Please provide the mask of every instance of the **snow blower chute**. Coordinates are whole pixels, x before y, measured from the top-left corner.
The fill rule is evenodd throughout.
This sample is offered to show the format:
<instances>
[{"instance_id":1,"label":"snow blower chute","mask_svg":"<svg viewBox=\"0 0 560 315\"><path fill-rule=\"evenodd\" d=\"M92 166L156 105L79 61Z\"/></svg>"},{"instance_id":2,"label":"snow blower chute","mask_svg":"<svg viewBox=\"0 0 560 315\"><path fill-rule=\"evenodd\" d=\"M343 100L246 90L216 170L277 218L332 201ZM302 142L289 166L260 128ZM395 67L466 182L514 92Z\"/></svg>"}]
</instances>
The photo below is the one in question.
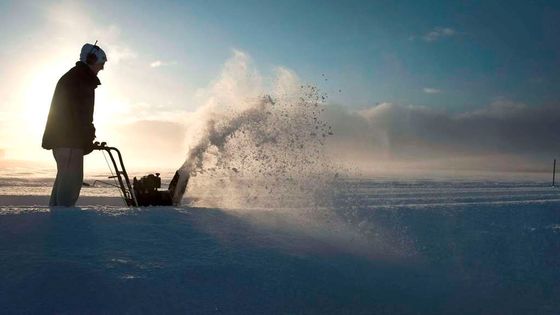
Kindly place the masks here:
<instances>
[{"instance_id":1,"label":"snow blower chute","mask_svg":"<svg viewBox=\"0 0 560 315\"><path fill-rule=\"evenodd\" d=\"M127 205L135 207L142 206L170 206L179 204L187 186L189 178L188 174L181 179L180 170L176 171L171 181L167 190L159 190L161 187L161 180L159 173L149 174L138 179L134 176L132 186L131 184L123 162L122 156L118 148L106 146L106 142L95 142L93 149L107 152L113 165L115 172L110 178L116 179L119 182L117 187L121 190L122 196ZM118 164L113 154L115 152L118 159Z\"/></svg>"}]
</instances>

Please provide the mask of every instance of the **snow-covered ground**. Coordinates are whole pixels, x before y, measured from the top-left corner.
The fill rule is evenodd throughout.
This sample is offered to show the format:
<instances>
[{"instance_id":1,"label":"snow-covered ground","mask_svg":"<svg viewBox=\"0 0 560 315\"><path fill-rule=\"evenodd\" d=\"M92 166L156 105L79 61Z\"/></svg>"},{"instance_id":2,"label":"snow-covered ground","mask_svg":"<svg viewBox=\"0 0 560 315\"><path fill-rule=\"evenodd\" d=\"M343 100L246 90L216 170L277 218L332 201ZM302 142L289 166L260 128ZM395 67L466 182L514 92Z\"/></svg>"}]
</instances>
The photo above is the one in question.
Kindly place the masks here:
<instances>
[{"instance_id":1,"label":"snow-covered ground","mask_svg":"<svg viewBox=\"0 0 560 315\"><path fill-rule=\"evenodd\" d=\"M179 207L125 208L116 189L101 184L83 189L78 208L50 209L46 206L52 178L13 174L0 177L0 314L42 313L73 314L77 313L288 314L559 314L560 307L560 190L551 187L547 176L485 177L468 178L444 177L421 177L402 179L391 177L340 179L326 197L329 201L316 206L259 207L221 208L200 206L212 203L212 193L218 198L219 190L199 196L187 193L186 205ZM91 184L97 178L87 178Z\"/></svg>"}]
</instances>

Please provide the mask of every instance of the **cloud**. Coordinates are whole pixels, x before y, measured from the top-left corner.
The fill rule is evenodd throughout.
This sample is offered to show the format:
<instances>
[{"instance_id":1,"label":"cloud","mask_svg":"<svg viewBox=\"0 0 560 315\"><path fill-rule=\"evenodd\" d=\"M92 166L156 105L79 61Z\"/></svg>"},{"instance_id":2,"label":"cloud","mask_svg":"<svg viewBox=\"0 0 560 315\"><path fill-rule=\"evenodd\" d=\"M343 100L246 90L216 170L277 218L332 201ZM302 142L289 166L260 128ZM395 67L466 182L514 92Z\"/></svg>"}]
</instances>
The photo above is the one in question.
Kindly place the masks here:
<instances>
[{"instance_id":1,"label":"cloud","mask_svg":"<svg viewBox=\"0 0 560 315\"><path fill-rule=\"evenodd\" d=\"M4 149L0 149L0 160L4 159L5 155L5 151Z\"/></svg>"},{"instance_id":2,"label":"cloud","mask_svg":"<svg viewBox=\"0 0 560 315\"><path fill-rule=\"evenodd\" d=\"M558 106L536 107L505 100L498 100L481 109L456 114L421 106L407 106L389 103L384 103L358 111L351 111L340 107L330 106L326 114L335 134L329 144L331 153L344 161L366 161L371 164L401 161L444 161L438 166L462 167L466 160L470 160L469 168L498 168L514 170L529 169L545 169L549 167L548 162L558 154L558 143L560 143L560 134L552 132L560 118L560 110Z\"/></svg>"},{"instance_id":3,"label":"cloud","mask_svg":"<svg viewBox=\"0 0 560 315\"><path fill-rule=\"evenodd\" d=\"M459 114L458 117L465 119L469 119L477 117L489 117L502 120L506 119L510 119L514 117L531 111L531 108L524 104L520 103L516 103L506 99L500 99L493 102L484 108L465 113Z\"/></svg>"},{"instance_id":4,"label":"cloud","mask_svg":"<svg viewBox=\"0 0 560 315\"><path fill-rule=\"evenodd\" d=\"M154 68L157 67L161 66L163 63L162 61L158 60L155 61L151 63L150 62L150 67Z\"/></svg>"},{"instance_id":5,"label":"cloud","mask_svg":"<svg viewBox=\"0 0 560 315\"><path fill-rule=\"evenodd\" d=\"M150 63L150 65L151 68L157 68L157 67L173 65L177 64L177 62L175 61L165 62L160 60L156 60Z\"/></svg>"},{"instance_id":6,"label":"cloud","mask_svg":"<svg viewBox=\"0 0 560 315\"><path fill-rule=\"evenodd\" d=\"M420 36L420 38L424 41L429 42L433 42L446 38L458 35L458 33L455 29L448 27L435 27L434 29ZM414 40L418 37L414 35L409 37L409 40Z\"/></svg>"},{"instance_id":7,"label":"cloud","mask_svg":"<svg viewBox=\"0 0 560 315\"><path fill-rule=\"evenodd\" d=\"M427 88L423 88L424 93L431 94L438 94L443 92L439 89L434 88L430 88L426 87Z\"/></svg>"},{"instance_id":8,"label":"cloud","mask_svg":"<svg viewBox=\"0 0 560 315\"><path fill-rule=\"evenodd\" d=\"M105 44L107 55L108 60L113 64L117 64L123 61L135 59L137 55L134 51L126 46L115 44L109 42Z\"/></svg>"}]
</instances>

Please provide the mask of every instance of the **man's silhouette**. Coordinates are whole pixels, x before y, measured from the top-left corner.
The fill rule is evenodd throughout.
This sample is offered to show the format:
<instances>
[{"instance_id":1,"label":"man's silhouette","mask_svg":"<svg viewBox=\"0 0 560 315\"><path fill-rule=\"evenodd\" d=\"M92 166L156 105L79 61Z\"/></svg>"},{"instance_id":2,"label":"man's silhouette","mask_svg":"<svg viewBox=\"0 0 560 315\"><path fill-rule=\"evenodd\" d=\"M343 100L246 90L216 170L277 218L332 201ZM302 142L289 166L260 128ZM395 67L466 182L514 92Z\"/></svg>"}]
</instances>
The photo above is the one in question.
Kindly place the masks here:
<instances>
[{"instance_id":1,"label":"man's silhouette","mask_svg":"<svg viewBox=\"0 0 560 315\"><path fill-rule=\"evenodd\" d=\"M83 180L83 156L90 153L93 149L93 141L95 137L95 128L93 124L94 98L96 87L101 84L97 76L98 72L103 69L107 58L105 52L96 45L86 44L81 48L80 59L76 65L60 78L57 84L51 104L47 122L42 141L42 147L52 151L57 164L57 173L50 199L49 206L74 206L79 196Z\"/></svg>"}]
</instances>

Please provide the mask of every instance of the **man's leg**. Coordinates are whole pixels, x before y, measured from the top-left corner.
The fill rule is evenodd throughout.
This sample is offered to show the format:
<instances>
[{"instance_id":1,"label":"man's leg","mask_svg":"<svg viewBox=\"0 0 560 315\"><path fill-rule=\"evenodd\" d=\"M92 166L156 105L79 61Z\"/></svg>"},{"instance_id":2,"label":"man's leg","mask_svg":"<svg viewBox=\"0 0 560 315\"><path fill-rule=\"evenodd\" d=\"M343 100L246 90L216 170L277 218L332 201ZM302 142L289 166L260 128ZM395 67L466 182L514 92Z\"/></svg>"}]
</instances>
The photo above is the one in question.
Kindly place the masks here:
<instances>
[{"instance_id":1,"label":"man's leg","mask_svg":"<svg viewBox=\"0 0 560 315\"><path fill-rule=\"evenodd\" d=\"M58 162L57 165L57 173L54 184L53 185L49 202L49 205L50 207L57 206L57 195L58 185L59 179L58 181L59 176L58 167ZM53 149L53 156L55 155ZM56 158L55 156L55 160L56 162Z\"/></svg>"},{"instance_id":2,"label":"man's leg","mask_svg":"<svg viewBox=\"0 0 560 315\"><path fill-rule=\"evenodd\" d=\"M57 163L57 178L55 182L56 188L55 196L56 198L56 205L69 207L74 206L79 196L83 180L83 149L63 148L52 149Z\"/></svg>"}]
</instances>

